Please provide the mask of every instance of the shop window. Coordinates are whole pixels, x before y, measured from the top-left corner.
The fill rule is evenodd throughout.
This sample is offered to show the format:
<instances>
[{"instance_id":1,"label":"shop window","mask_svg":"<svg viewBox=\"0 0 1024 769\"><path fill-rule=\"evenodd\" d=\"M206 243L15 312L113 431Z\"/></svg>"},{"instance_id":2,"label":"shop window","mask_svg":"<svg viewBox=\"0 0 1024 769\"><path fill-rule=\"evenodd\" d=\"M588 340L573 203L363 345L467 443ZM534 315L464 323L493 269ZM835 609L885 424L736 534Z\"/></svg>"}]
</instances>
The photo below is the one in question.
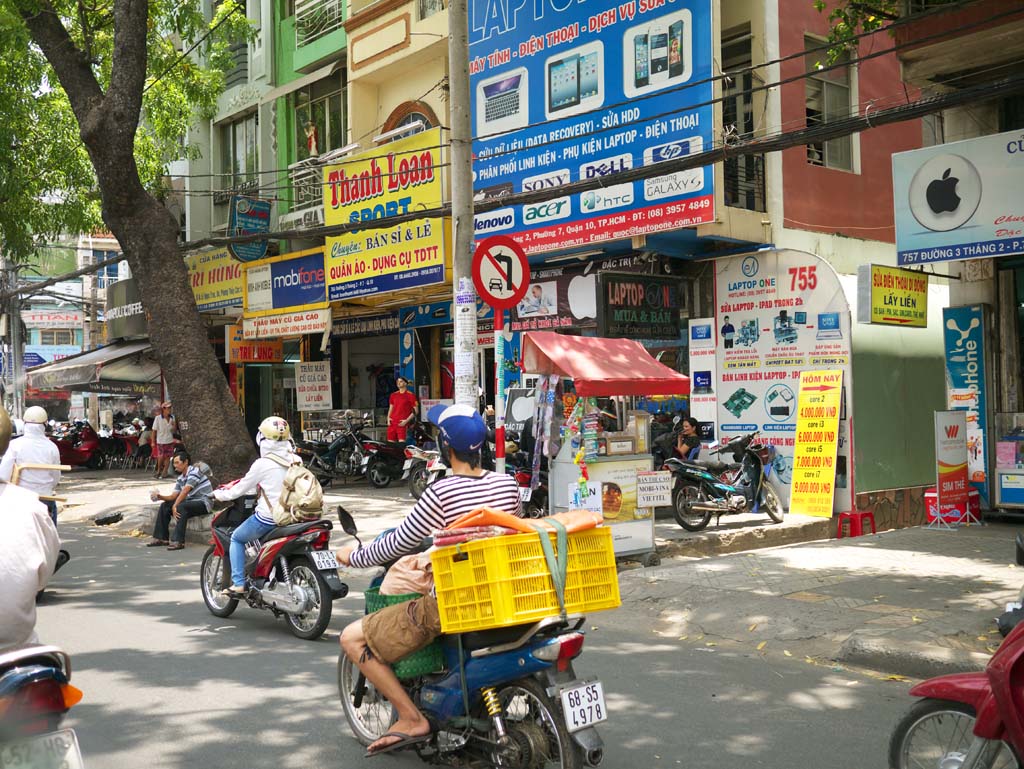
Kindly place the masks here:
<instances>
[{"instance_id":1,"label":"shop window","mask_svg":"<svg viewBox=\"0 0 1024 769\"><path fill-rule=\"evenodd\" d=\"M106 266L95 272L97 289L105 289L111 284L119 281L119 267L120 263L114 263ZM111 250L93 250L83 261L87 264L96 264L119 255L119 252Z\"/></svg>"},{"instance_id":2,"label":"shop window","mask_svg":"<svg viewBox=\"0 0 1024 769\"><path fill-rule=\"evenodd\" d=\"M723 125L727 135L736 141L744 141L754 137L755 129L755 110L754 97L750 90L754 84L754 74L748 70L752 63L751 34L748 24L742 28L723 33L722 46L723 69L728 77L724 82L723 103ZM730 157L724 161L725 205L753 211L765 211L765 164L763 155L751 155L738 158Z\"/></svg>"},{"instance_id":3,"label":"shop window","mask_svg":"<svg viewBox=\"0 0 1024 769\"><path fill-rule=\"evenodd\" d=\"M40 333L40 343L43 345L73 345L75 342L75 332L71 329L43 329Z\"/></svg>"},{"instance_id":4,"label":"shop window","mask_svg":"<svg viewBox=\"0 0 1024 769\"><path fill-rule=\"evenodd\" d=\"M259 183L258 172L258 118L256 112L220 127L221 155L222 189L239 192L252 192L258 190Z\"/></svg>"},{"instance_id":5,"label":"shop window","mask_svg":"<svg viewBox=\"0 0 1024 769\"><path fill-rule=\"evenodd\" d=\"M318 156L342 147L346 144L347 127L346 122L346 89L341 86L338 78L333 76L295 93L295 102L297 153L296 157L299 161Z\"/></svg>"},{"instance_id":6,"label":"shop window","mask_svg":"<svg viewBox=\"0 0 1024 769\"><path fill-rule=\"evenodd\" d=\"M852 68L849 63L849 55L845 52L836 60L837 68L826 71L820 70L827 65L827 51L810 50L821 47L823 41L810 36L805 36L805 68L809 75L805 80L806 86L805 104L806 124L808 128L847 118L851 115L852 99ZM853 136L849 135L830 140L807 144L807 159L810 164L848 171L854 171L853 152Z\"/></svg>"}]
</instances>

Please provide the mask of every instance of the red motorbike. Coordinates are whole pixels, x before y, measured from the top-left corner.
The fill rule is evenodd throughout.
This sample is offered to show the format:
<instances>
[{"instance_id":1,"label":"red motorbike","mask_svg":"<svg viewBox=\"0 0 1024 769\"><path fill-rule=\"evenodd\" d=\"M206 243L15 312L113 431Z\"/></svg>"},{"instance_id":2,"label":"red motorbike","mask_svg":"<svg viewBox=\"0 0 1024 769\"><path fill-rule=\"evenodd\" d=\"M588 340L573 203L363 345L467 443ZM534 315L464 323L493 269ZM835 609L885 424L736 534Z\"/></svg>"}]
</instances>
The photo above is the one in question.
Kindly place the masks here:
<instances>
[{"instance_id":1,"label":"red motorbike","mask_svg":"<svg viewBox=\"0 0 1024 769\"><path fill-rule=\"evenodd\" d=\"M57 437L51 437L50 440L57 445L60 455L60 463L75 466L84 466L90 469L97 469L102 466L103 460L100 438L94 429L86 422L76 422L69 431Z\"/></svg>"},{"instance_id":2,"label":"red motorbike","mask_svg":"<svg viewBox=\"0 0 1024 769\"><path fill-rule=\"evenodd\" d=\"M323 634L331 618L333 601L348 595L348 586L339 579L335 554L329 548L332 521L321 519L276 528L260 539L247 544L245 550L246 603L252 608L272 611L275 617L282 616L293 635L306 640L316 639ZM201 590L208 610L216 617L228 618L237 608L240 599L223 596L222 591L232 583L229 547L231 532L254 512L256 497L245 497L228 504L226 508L215 511L211 526L211 545L201 561Z\"/></svg>"}]
</instances>

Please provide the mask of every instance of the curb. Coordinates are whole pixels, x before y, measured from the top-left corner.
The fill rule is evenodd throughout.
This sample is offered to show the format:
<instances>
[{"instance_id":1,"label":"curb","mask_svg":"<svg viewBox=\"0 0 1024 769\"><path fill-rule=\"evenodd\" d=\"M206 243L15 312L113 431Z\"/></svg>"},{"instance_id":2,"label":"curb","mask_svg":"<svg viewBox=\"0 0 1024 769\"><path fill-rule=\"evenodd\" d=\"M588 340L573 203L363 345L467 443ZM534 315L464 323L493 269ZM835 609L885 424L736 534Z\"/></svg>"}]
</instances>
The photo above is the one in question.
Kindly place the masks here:
<instances>
[{"instance_id":1,"label":"curb","mask_svg":"<svg viewBox=\"0 0 1024 769\"><path fill-rule=\"evenodd\" d=\"M830 538L830 519L820 519L794 526L767 525L746 529L717 532L702 532L694 536L671 540L659 540L657 546L657 554L662 557L682 556L691 557L701 557L808 542Z\"/></svg>"},{"instance_id":2,"label":"curb","mask_svg":"<svg viewBox=\"0 0 1024 769\"><path fill-rule=\"evenodd\" d=\"M844 641L835 657L837 661L888 673L923 679L954 673L975 672L983 670L990 659L989 655L969 651L934 647L923 643L896 639L872 638L854 634Z\"/></svg>"}]
</instances>

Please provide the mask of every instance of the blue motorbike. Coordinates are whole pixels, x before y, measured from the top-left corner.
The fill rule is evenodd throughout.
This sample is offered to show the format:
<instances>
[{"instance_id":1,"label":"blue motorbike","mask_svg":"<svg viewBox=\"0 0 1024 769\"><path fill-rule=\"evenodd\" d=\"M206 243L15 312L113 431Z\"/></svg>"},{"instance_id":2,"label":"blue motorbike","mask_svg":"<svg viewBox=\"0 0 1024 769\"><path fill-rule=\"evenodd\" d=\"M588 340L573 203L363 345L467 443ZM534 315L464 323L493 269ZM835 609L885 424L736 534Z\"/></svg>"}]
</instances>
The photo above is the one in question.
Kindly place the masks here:
<instances>
[{"instance_id":1,"label":"blue motorbike","mask_svg":"<svg viewBox=\"0 0 1024 769\"><path fill-rule=\"evenodd\" d=\"M412 700L431 723L431 738L412 748L425 763L469 767L500 767L512 769L574 769L599 765L603 757L603 742L594 725L608 719L601 682L578 679L572 663L582 652L584 639L582 615L565 618L552 617L530 625L444 636L440 639L443 661L433 672L405 676L395 668ZM346 719L357 741L366 746L383 736L397 717L392 707L342 652L338 664L338 688ZM339 507L338 514L344 531L358 540L352 516Z\"/></svg>"},{"instance_id":2,"label":"blue motorbike","mask_svg":"<svg viewBox=\"0 0 1024 769\"><path fill-rule=\"evenodd\" d=\"M694 533L706 527L713 516L744 513L766 513L773 521L782 523L784 510L777 486L781 485L774 470L776 455L775 447L759 438L758 433L750 433L733 439L709 452L716 455L731 454L734 463L726 463L716 460L700 460L686 461L676 458L666 460L662 468L673 473L673 514L679 526Z\"/></svg>"}]
</instances>

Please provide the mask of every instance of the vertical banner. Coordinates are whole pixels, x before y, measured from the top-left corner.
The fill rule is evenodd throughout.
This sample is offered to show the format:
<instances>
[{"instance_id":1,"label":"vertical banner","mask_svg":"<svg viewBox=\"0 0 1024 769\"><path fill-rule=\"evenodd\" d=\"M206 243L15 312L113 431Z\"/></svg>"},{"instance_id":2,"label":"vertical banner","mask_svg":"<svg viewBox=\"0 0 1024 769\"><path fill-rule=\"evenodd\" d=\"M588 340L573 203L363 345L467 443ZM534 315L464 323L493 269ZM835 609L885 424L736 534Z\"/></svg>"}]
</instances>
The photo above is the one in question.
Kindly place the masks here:
<instances>
[{"instance_id":1,"label":"vertical banner","mask_svg":"<svg viewBox=\"0 0 1024 769\"><path fill-rule=\"evenodd\" d=\"M267 233L270 229L271 201L236 195L231 197L229 212L228 233L232 236ZM254 261L265 258L268 250L268 240L264 240L248 243L233 243L228 245L227 249L233 257L243 262Z\"/></svg>"},{"instance_id":2,"label":"vertical banner","mask_svg":"<svg viewBox=\"0 0 1024 769\"><path fill-rule=\"evenodd\" d=\"M700 422L700 435L703 442L709 443L716 440L717 404L714 387L717 377L715 318L699 318L689 320L689 368L691 380L690 407L690 415Z\"/></svg>"},{"instance_id":3,"label":"vertical banner","mask_svg":"<svg viewBox=\"0 0 1024 769\"><path fill-rule=\"evenodd\" d=\"M947 408L966 412L966 437L968 452L968 481L981 494L983 506L987 509L991 502L988 473L987 396L987 381L985 344L986 314L983 305L944 308L943 319L947 398Z\"/></svg>"},{"instance_id":4,"label":"vertical banner","mask_svg":"<svg viewBox=\"0 0 1024 769\"><path fill-rule=\"evenodd\" d=\"M938 514L936 523L940 524L961 523L968 515L969 487L968 480L968 460L967 415L963 410L935 412L935 447L937 478L937 492Z\"/></svg>"},{"instance_id":5,"label":"vertical banner","mask_svg":"<svg viewBox=\"0 0 1024 769\"><path fill-rule=\"evenodd\" d=\"M325 411L332 410L333 406L330 377L330 361L320 361L318 362L301 362L295 364L296 398L298 411Z\"/></svg>"},{"instance_id":6,"label":"vertical banner","mask_svg":"<svg viewBox=\"0 0 1024 769\"><path fill-rule=\"evenodd\" d=\"M843 371L806 371L801 373L798 400L797 426L790 507L791 513L830 518L832 514L836 482L836 471L843 378Z\"/></svg>"}]
</instances>

